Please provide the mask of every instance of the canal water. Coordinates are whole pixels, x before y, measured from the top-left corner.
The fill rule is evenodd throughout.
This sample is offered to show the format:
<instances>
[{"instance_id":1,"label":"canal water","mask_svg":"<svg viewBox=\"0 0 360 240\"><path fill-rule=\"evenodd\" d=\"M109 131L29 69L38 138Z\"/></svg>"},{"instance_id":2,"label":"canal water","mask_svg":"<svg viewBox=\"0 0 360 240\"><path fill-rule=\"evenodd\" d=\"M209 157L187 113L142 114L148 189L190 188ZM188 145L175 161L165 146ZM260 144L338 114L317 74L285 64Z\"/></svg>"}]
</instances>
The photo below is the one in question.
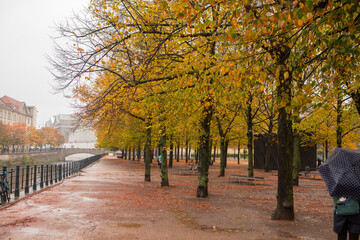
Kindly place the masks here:
<instances>
[{"instance_id":1,"label":"canal water","mask_svg":"<svg viewBox=\"0 0 360 240\"><path fill-rule=\"evenodd\" d=\"M64 163L64 162L60 162L56 159L34 159L30 158L28 159L19 160L7 161L1 161L0 164L0 171L2 170L2 166L7 166L8 169L15 169L18 164L21 168L28 166L27 165L33 166L35 164L39 166L43 164L43 165L52 164L57 164ZM69 156L65 158L65 162L77 161L93 156L95 156L93 154L81 153L79 154L74 154Z\"/></svg>"}]
</instances>

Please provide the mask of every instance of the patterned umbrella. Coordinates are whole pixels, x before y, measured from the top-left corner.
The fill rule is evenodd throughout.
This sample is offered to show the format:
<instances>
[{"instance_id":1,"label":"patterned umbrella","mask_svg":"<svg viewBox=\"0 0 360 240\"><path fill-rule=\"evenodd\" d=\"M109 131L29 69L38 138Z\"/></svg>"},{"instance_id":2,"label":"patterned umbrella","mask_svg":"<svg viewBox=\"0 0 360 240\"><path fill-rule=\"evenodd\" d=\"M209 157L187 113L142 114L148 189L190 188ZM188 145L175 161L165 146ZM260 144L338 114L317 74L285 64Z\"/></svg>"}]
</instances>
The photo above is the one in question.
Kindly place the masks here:
<instances>
[{"instance_id":1,"label":"patterned umbrella","mask_svg":"<svg viewBox=\"0 0 360 240\"><path fill-rule=\"evenodd\" d=\"M318 170L324 181L331 196L336 197L352 197L360 200L360 152L358 151L346 149L336 148L333 154L329 157L327 161L320 166L319 166Z\"/></svg>"}]
</instances>

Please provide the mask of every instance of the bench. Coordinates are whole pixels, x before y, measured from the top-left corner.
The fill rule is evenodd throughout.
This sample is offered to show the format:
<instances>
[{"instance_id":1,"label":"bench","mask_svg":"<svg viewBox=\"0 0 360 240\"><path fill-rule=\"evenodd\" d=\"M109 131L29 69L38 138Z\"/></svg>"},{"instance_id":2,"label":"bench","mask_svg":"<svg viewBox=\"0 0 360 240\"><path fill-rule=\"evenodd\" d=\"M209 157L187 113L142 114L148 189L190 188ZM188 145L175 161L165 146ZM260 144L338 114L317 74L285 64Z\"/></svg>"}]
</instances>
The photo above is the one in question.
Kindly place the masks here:
<instances>
[{"instance_id":1,"label":"bench","mask_svg":"<svg viewBox=\"0 0 360 240\"><path fill-rule=\"evenodd\" d=\"M230 183L232 179L236 181L238 183L251 183L255 185L259 182L265 184L265 180L264 177L250 177L242 175L230 175L229 177L229 181Z\"/></svg>"},{"instance_id":2,"label":"bench","mask_svg":"<svg viewBox=\"0 0 360 240\"><path fill-rule=\"evenodd\" d=\"M173 174L176 175L196 175L198 173L198 169L196 165L195 167L193 166L189 167L191 168L185 169L177 169L173 171Z\"/></svg>"},{"instance_id":3,"label":"bench","mask_svg":"<svg viewBox=\"0 0 360 240\"><path fill-rule=\"evenodd\" d=\"M319 174L318 173L306 172L299 172L299 176L301 176L308 179L316 179L321 180L321 178ZM317 178L318 177L320 178Z\"/></svg>"}]
</instances>

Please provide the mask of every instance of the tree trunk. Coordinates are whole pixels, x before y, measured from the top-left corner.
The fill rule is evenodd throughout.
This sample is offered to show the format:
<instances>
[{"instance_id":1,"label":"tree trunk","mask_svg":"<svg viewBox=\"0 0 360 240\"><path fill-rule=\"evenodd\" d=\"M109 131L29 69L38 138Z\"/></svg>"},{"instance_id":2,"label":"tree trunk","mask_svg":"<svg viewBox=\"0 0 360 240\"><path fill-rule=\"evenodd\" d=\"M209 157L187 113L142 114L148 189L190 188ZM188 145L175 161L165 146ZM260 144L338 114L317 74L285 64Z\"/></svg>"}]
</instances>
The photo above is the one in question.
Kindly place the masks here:
<instances>
[{"instance_id":1,"label":"tree trunk","mask_svg":"<svg viewBox=\"0 0 360 240\"><path fill-rule=\"evenodd\" d=\"M150 166L152 158L152 154L151 141L151 118L150 116L147 120L146 125L146 139L144 156L145 168L145 181L151 182Z\"/></svg>"},{"instance_id":2,"label":"tree trunk","mask_svg":"<svg viewBox=\"0 0 360 240\"><path fill-rule=\"evenodd\" d=\"M174 153L174 159L177 160L177 147L175 144Z\"/></svg>"},{"instance_id":3,"label":"tree trunk","mask_svg":"<svg viewBox=\"0 0 360 240\"><path fill-rule=\"evenodd\" d=\"M144 162L145 164L145 160L146 146L146 140L145 142L143 152Z\"/></svg>"},{"instance_id":4,"label":"tree trunk","mask_svg":"<svg viewBox=\"0 0 360 240\"><path fill-rule=\"evenodd\" d=\"M264 169L265 167L265 172L269 172L270 170L270 166L271 152L271 148L273 145L273 117L271 116L269 120L269 124L268 133L266 139L265 159L265 164Z\"/></svg>"},{"instance_id":5,"label":"tree trunk","mask_svg":"<svg viewBox=\"0 0 360 240\"><path fill-rule=\"evenodd\" d=\"M226 153L226 148L225 139L222 137L221 136L220 143L220 170L219 177L221 177L225 176L225 169Z\"/></svg>"},{"instance_id":6,"label":"tree trunk","mask_svg":"<svg viewBox=\"0 0 360 240\"><path fill-rule=\"evenodd\" d=\"M177 153L176 158L177 156L177 162L179 162L180 158L179 159L180 155L180 141L178 141L177 144Z\"/></svg>"},{"instance_id":7,"label":"tree trunk","mask_svg":"<svg viewBox=\"0 0 360 240\"><path fill-rule=\"evenodd\" d=\"M188 144L189 146L189 141L190 140L186 139L186 143L185 156L186 163L188 163L189 157L189 152L188 154L189 149Z\"/></svg>"},{"instance_id":8,"label":"tree trunk","mask_svg":"<svg viewBox=\"0 0 360 240\"><path fill-rule=\"evenodd\" d=\"M214 144L214 150L213 159L213 163L215 163L216 155L216 144Z\"/></svg>"},{"instance_id":9,"label":"tree trunk","mask_svg":"<svg viewBox=\"0 0 360 240\"><path fill-rule=\"evenodd\" d=\"M172 168L173 164L173 154L174 156L173 152L174 148L173 141L173 136L171 133L170 138L170 149L169 164L169 168Z\"/></svg>"},{"instance_id":10,"label":"tree trunk","mask_svg":"<svg viewBox=\"0 0 360 240\"><path fill-rule=\"evenodd\" d=\"M253 130L252 111L252 105L251 107L252 101L252 96L250 93L249 98L247 104L247 110L246 114L247 118L247 137L248 143L247 141L248 153L248 175L249 177L253 177L254 173L253 175L254 168L253 170Z\"/></svg>"},{"instance_id":11,"label":"tree trunk","mask_svg":"<svg viewBox=\"0 0 360 240\"><path fill-rule=\"evenodd\" d=\"M227 140L226 139L226 130L224 133L220 120L220 118L216 117L218 129L220 137L220 170L219 177L221 177L225 176L225 172L227 157L227 145L229 141Z\"/></svg>"},{"instance_id":12,"label":"tree trunk","mask_svg":"<svg viewBox=\"0 0 360 240\"><path fill-rule=\"evenodd\" d=\"M238 162L237 160L238 166L240 163L240 141L238 144L238 151L237 158Z\"/></svg>"},{"instance_id":13,"label":"tree trunk","mask_svg":"<svg viewBox=\"0 0 360 240\"><path fill-rule=\"evenodd\" d=\"M153 162L155 151L155 149L151 149L150 153L151 151L151 154L150 163L154 163Z\"/></svg>"},{"instance_id":14,"label":"tree trunk","mask_svg":"<svg viewBox=\"0 0 360 240\"><path fill-rule=\"evenodd\" d=\"M199 151L197 150L195 150L195 163L198 164L198 161L199 157L198 159L199 155Z\"/></svg>"},{"instance_id":15,"label":"tree trunk","mask_svg":"<svg viewBox=\"0 0 360 240\"><path fill-rule=\"evenodd\" d=\"M183 157L183 148L181 146L181 159L185 159Z\"/></svg>"},{"instance_id":16,"label":"tree trunk","mask_svg":"<svg viewBox=\"0 0 360 240\"><path fill-rule=\"evenodd\" d=\"M160 148L161 152L158 153L161 154L161 186L169 186L168 175L167 156L167 149L166 142L167 138L166 134L166 130L165 126L162 126L160 140Z\"/></svg>"},{"instance_id":17,"label":"tree trunk","mask_svg":"<svg viewBox=\"0 0 360 240\"><path fill-rule=\"evenodd\" d=\"M189 150L188 148L189 153L188 151L189 156L190 157L188 157L191 162L191 146L189 144ZM195 150L194 153L195 155Z\"/></svg>"},{"instance_id":18,"label":"tree trunk","mask_svg":"<svg viewBox=\"0 0 360 240\"><path fill-rule=\"evenodd\" d=\"M135 161L135 157L137 156L135 156L136 150L134 146L133 149L133 153L132 160Z\"/></svg>"},{"instance_id":19,"label":"tree trunk","mask_svg":"<svg viewBox=\"0 0 360 240\"><path fill-rule=\"evenodd\" d=\"M208 197L208 175L209 163L211 158L210 151L210 127L213 111L210 97L204 101L210 104L204 104L203 111L203 116L201 120L200 126L201 126L199 146L199 184L197 190L196 197Z\"/></svg>"},{"instance_id":20,"label":"tree trunk","mask_svg":"<svg viewBox=\"0 0 360 240\"><path fill-rule=\"evenodd\" d=\"M199 168L198 166L199 174L199 184L197 190L196 196L204 198L208 196L208 173L211 156L210 141L211 121L213 116L213 112L212 99L211 95L207 95L206 98L201 101L203 107L202 112L202 116L200 121L200 125L199 152ZM215 55L216 47L216 41L211 42L210 54L213 56ZM213 82L213 78L208 81L209 87ZM213 14L214 19L218 15Z\"/></svg>"},{"instance_id":21,"label":"tree trunk","mask_svg":"<svg viewBox=\"0 0 360 240\"><path fill-rule=\"evenodd\" d=\"M358 114L360 114L360 92L358 88L357 90L355 90L351 93L350 94L350 95L354 102L354 104L357 110Z\"/></svg>"},{"instance_id":22,"label":"tree trunk","mask_svg":"<svg viewBox=\"0 0 360 240\"><path fill-rule=\"evenodd\" d=\"M228 151L229 140L225 140L225 169L227 167L227 163Z\"/></svg>"},{"instance_id":23,"label":"tree trunk","mask_svg":"<svg viewBox=\"0 0 360 240\"><path fill-rule=\"evenodd\" d=\"M292 174L293 150L293 139L292 128L291 113L287 111L286 107L289 107L291 103L291 73L290 71L289 76L286 80L284 76L285 71L281 69L279 77L279 84L277 87L277 97L281 102L286 104L278 110L278 141L279 145L278 152L278 178L277 201L277 207L272 215L272 219L277 220L294 220L294 215L293 195ZM281 55L280 57L283 62L285 57ZM291 51L288 48L287 51Z\"/></svg>"},{"instance_id":24,"label":"tree trunk","mask_svg":"<svg viewBox=\"0 0 360 240\"><path fill-rule=\"evenodd\" d=\"M264 166L265 172L269 172L270 171L270 167L269 164L270 166L271 150L271 141L268 136L266 141L265 150L265 161Z\"/></svg>"},{"instance_id":25,"label":"tree trunk","mask_svg":"<svg viewBox=\"0 0 360 240\"><path fill-rule=\"evenodd\" d=\"M293 175L292 173L293 180L293 184L294 186L298 186L299 184L299 173L301 169L301 165L300 150L300 138L299 134L295 129L294 136L294 141L293 166Z\"/></svg>"},{"instance_id":26,"label":"tree trunk","mask_svg":"<svg viewBox=\"0 0 360 240\"><path fill-rule=\"evenodd\" d=\"M141 144L139 141L138 145L137 154L137 158L139 162L141 158Z\"/></svg>"},{"instance_id":27,"label":"tree trunk","mask_svg":"<svg viewBox=\"0 0 360 240\"><path fill-rule=\"evenodd\" d=\"M328 140L326 140L325 143L325 157L327 161L328 158Z\"/></svg>"},{"instance_id":28,"label":"tree trunk","mask_svg":"<svg viewBox=\"0 0 360 240\"><path fill-rule=\"evenodd\" d=\"M337 147L340 148L342 147L342 132L343 130L341 125L342 121L342 102L341 95L342 94L338 93L337 100L337 108L336 106L337 118L336 135L337 143Z\"/></svg>"}]
</instances>

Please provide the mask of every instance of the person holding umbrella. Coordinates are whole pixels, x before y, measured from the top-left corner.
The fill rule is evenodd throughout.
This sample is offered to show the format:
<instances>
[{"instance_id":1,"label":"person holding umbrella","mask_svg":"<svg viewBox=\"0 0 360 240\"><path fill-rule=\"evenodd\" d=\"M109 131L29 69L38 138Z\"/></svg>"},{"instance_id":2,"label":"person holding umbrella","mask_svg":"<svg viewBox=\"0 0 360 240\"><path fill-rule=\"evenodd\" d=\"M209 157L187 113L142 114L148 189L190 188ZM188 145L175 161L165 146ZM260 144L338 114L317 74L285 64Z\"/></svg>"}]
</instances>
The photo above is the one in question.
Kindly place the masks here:
<instances>
[{"instance_id":1,"label":"person holding umbrella","mask_svg":"<svg viewBox=\"0 0 360 240\"><path fill-rule=\"evenodd\" d=\"M360 152L358 151L346 149L336 148L333 154L328 158L326 162L319 166L318 170L324 181L330 194L333 198L334 206L334 225L333 229L338 235L339 240L347 240L347 234L349 231L349 240L359 240L360 228L360 216L359 209L360 189Z\"/></svg>"}]
</instances>

